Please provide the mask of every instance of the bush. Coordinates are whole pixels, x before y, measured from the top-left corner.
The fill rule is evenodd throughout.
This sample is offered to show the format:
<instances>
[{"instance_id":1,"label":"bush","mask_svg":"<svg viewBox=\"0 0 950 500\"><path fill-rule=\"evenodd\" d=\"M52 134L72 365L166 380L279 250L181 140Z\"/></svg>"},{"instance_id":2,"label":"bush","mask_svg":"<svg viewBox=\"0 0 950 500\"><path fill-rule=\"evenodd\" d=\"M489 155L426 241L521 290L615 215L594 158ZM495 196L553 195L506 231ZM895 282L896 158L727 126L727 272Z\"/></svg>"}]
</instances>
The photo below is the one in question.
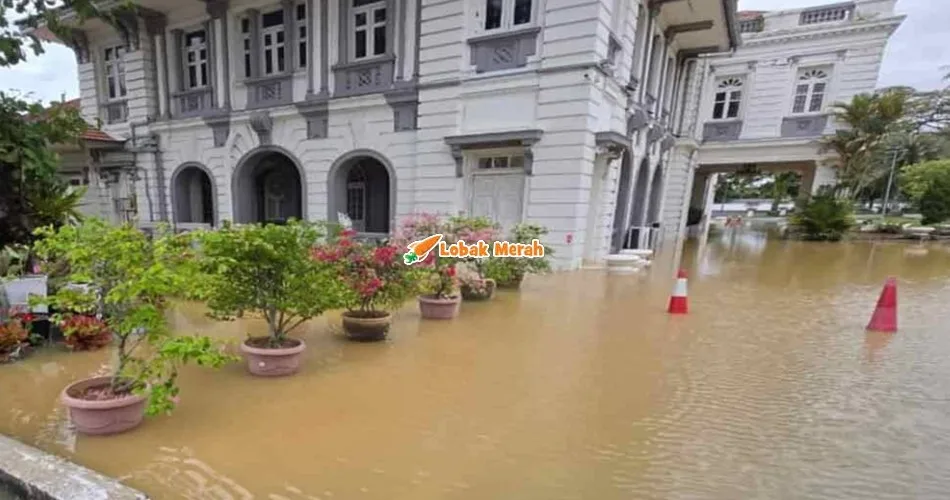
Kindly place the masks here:
<instances>
[{"instance_id":1,"label":"bush","mask_svg":"<svg viewBox=\"0 0 950 500\"><path fill-rule=\"evenodd\" d=\"M111 330L106 322L93 316L77 315L70 315L60 322L59 326L63 333L67 347L72 350L79 351L95 350L109 345L113 338Z\"/></svg>"},{"instance_id":2,"label":"bush","mask_svg":"<svg viewBox=\"0 0 950 500\"><path fill-rule=\"evenodd\" d=\"M493 279L502 287L515 285L521 281L526 274L537 274L549 271L551 267L549 257L553 252L549 247L545 247L545 256L536 258L498 258L492 257L486 260L484 267L484 273L485 277ZM522 223L514 227L507 241L514 243L530 244L535 239L539 240L549 232L545 227L536 224Z\"/></svg>"},{"instance_id":3,"label":"bush","mask_svg":"<svg viewBox=\"0 0 950 500\"><path fill-rule=\"evenodd\" d=\"M817 241L840 241L855 224L852 205L848 200L834 196L831 192L823 192L810 198L803 198L798 201L796 212L790 216L790 225L803 239Z\"/></svg>"},{"instance_id":4,"label":"bush","mask_svg":"<svg viewBox=\"0 0 950 500\"><path fill-rule=\"evenodd\" d=\"M208 283L203 292L212 317L222 320L232 320L248 312L260 314L267 321L267 337L257 337L266 340L266 347L279 348L288 343L288 333L306 321L343 305L344 286L338 278L334 266L311 257L312 249L326 234L320 226L298 221L291 221L286 224L253 224L238 226L226 224L218 230L194 233L200 242L199 261L201 270Z\"/></svg>"},{"instance_id":5,"label":"bush","mask_svg":"<svg viewBox=\"0 0 950 500\"><path fill-rule=\"evenodd\" d=\"M4 321L0 321L0 364L18 359L24 355L29 348L28 337L29 339L29 330L16 318Z\"/></svg>"},{"instance_id":6,"label":"bush","mask_svg":"<svg viewBox=\"0 0 950 500\"><path fill-rule=\"evenodd\" d=\"M942 177L933 180L921 197L919 204L921 213L923 216L922 224L927 225L940 223L950 219L950 177Z\"/></svg>"}]
</instances>

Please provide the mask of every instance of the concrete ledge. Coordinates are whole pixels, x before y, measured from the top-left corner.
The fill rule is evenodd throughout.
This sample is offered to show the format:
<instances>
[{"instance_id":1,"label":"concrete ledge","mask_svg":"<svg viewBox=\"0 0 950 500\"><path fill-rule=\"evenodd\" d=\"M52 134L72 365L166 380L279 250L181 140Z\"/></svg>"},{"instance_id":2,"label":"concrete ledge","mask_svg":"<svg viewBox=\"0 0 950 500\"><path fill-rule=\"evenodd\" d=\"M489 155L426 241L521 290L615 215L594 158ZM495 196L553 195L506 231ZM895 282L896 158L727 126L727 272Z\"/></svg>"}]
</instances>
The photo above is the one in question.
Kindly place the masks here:
<instances>
[{"instance_id":1,"label":"concrete ledge","mask_svg":"<svg viewBox=\"0 0 950 500\"><path fill-rule=\"evenodd\" d=\"M63 459L47 453L4 436L0 435L0 491L11 491L15 498L29 500L148 500L147 496L143 493L123 485L117 481Z\"/></svg>"}]
</instances>

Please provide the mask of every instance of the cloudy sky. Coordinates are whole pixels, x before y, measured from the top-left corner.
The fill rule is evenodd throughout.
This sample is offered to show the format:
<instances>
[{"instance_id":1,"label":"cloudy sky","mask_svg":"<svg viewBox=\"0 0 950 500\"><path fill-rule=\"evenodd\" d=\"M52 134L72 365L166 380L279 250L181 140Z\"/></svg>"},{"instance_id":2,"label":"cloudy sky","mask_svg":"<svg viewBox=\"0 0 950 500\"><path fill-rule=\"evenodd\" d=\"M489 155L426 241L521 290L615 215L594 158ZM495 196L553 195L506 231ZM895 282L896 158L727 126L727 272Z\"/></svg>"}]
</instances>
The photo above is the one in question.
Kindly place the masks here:
<instances>
[{"instance_id":1,"label":"cloudy sky","mask_svg":"<svg viewBox=\"0 0 950 500\"><path fill-rule=\"evenodd\" d=\"M942 76L950 71L950 13L947 7L948 0L898 0L897 11L907 15L907 19L890 40L880 73L879 86L906 85L922 89L934 89L942 86ZM71 50L57 45L48 45L45 54L18 65L12 69L0 69L0 90L16 89L25 92L30 92L36 97L46 101L60 98L64 93L67 98L78 97L78 88L75 59ZM776 10L833 3L834 0L740 0L739 7L745 10Z\"/></svg>"}]
</instances>

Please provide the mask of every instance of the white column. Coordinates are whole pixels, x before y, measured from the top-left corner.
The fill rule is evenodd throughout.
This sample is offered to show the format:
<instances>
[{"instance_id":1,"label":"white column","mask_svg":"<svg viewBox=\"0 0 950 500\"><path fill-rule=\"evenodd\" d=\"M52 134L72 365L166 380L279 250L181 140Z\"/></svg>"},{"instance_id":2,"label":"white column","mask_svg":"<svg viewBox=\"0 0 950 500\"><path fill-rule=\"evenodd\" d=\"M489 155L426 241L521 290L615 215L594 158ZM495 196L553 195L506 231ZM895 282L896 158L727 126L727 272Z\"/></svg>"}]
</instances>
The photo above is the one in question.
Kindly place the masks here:
<instances>
[{"instance_id":1,"label":"white column","mask_svg":"<svg viewBox=\"0 0 950 500\"><path fill-rule=\"evenodd\" d=\"M225 73L224 61L228 54L224 41L223 18L217 18L212 20L213 27L214 45L215 82L217 107L224 108L226 104L225 88L228 83L228 79Z\"/></svg>"},{"instance_id":2,"label":"white column","mask_svg":"<svg viewBox=\"0 0 950 500\"><path fill-rule=\"evenodd\" d=\"M164 35L155 35L153 38L153 48L155 56L157 72L158 106L160 116L167 116L169 111L168 108L167 67L167 63L164 52L165 42L166 44Z\"/></svg>"}]
</instances>

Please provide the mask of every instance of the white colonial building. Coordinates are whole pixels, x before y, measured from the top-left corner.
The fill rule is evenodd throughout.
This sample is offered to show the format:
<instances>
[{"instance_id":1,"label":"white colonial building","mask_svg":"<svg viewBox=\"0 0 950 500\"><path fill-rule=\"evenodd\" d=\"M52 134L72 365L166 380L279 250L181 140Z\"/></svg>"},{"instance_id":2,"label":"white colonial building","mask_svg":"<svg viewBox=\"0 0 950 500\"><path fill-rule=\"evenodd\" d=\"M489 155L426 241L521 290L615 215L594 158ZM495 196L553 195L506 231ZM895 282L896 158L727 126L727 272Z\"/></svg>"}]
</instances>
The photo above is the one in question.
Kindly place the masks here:
<instances>
[{"instance_id":1,"label":"white colonial building","mask_svg":"<svg viewBox=\"0 0 950 500\"><path fill-rule=\"evenodd\" d=\"M827 163L818 141L822 135L833 134L837 126L831 107L837 102L849 102L855 94L872 92L876 86L881 62L888 39L905 18L894 13L895 0L857 0L850 2L774 12L738 12L742 43L736 50L729 53L707 55L700 60L696 77L699 81L697 93L692 96L698 114L696 127L678 141L677 151L691 151L698 147L689 205L710 212L716 174L746 169L765 171L796 171L801 173L803 190L812 194L821 186L835 182L835 171Z\"/></svg>"},{"instance_id":2,"label":"white colonial building","mask_svg":"<svg viewBox=\"0 0 950 500\"><path fill-rule=\"evenodd\" d=\"M90 210L115 220L136 219L143 224L166 220L181 226L288 219L335 220L342 211L366 234L388 234L403 215L422 211L490 215L508 226L523 220L549 227L560 268L578 268L585 259L595 261L622 245L652 244L659 234L671 239L681 233L690 171L672 172L670 154L689 114L685 101L699 54L729 50L739 41L733 0L139 0L133 9L116 2L112 19L73 20L72 29L54 36L75 49L79 65L82 113L102 131L65 156L63 169L90 186ZM661 224L653 239L630 236L655 222Z\"/></svg>"}]
</instances>

